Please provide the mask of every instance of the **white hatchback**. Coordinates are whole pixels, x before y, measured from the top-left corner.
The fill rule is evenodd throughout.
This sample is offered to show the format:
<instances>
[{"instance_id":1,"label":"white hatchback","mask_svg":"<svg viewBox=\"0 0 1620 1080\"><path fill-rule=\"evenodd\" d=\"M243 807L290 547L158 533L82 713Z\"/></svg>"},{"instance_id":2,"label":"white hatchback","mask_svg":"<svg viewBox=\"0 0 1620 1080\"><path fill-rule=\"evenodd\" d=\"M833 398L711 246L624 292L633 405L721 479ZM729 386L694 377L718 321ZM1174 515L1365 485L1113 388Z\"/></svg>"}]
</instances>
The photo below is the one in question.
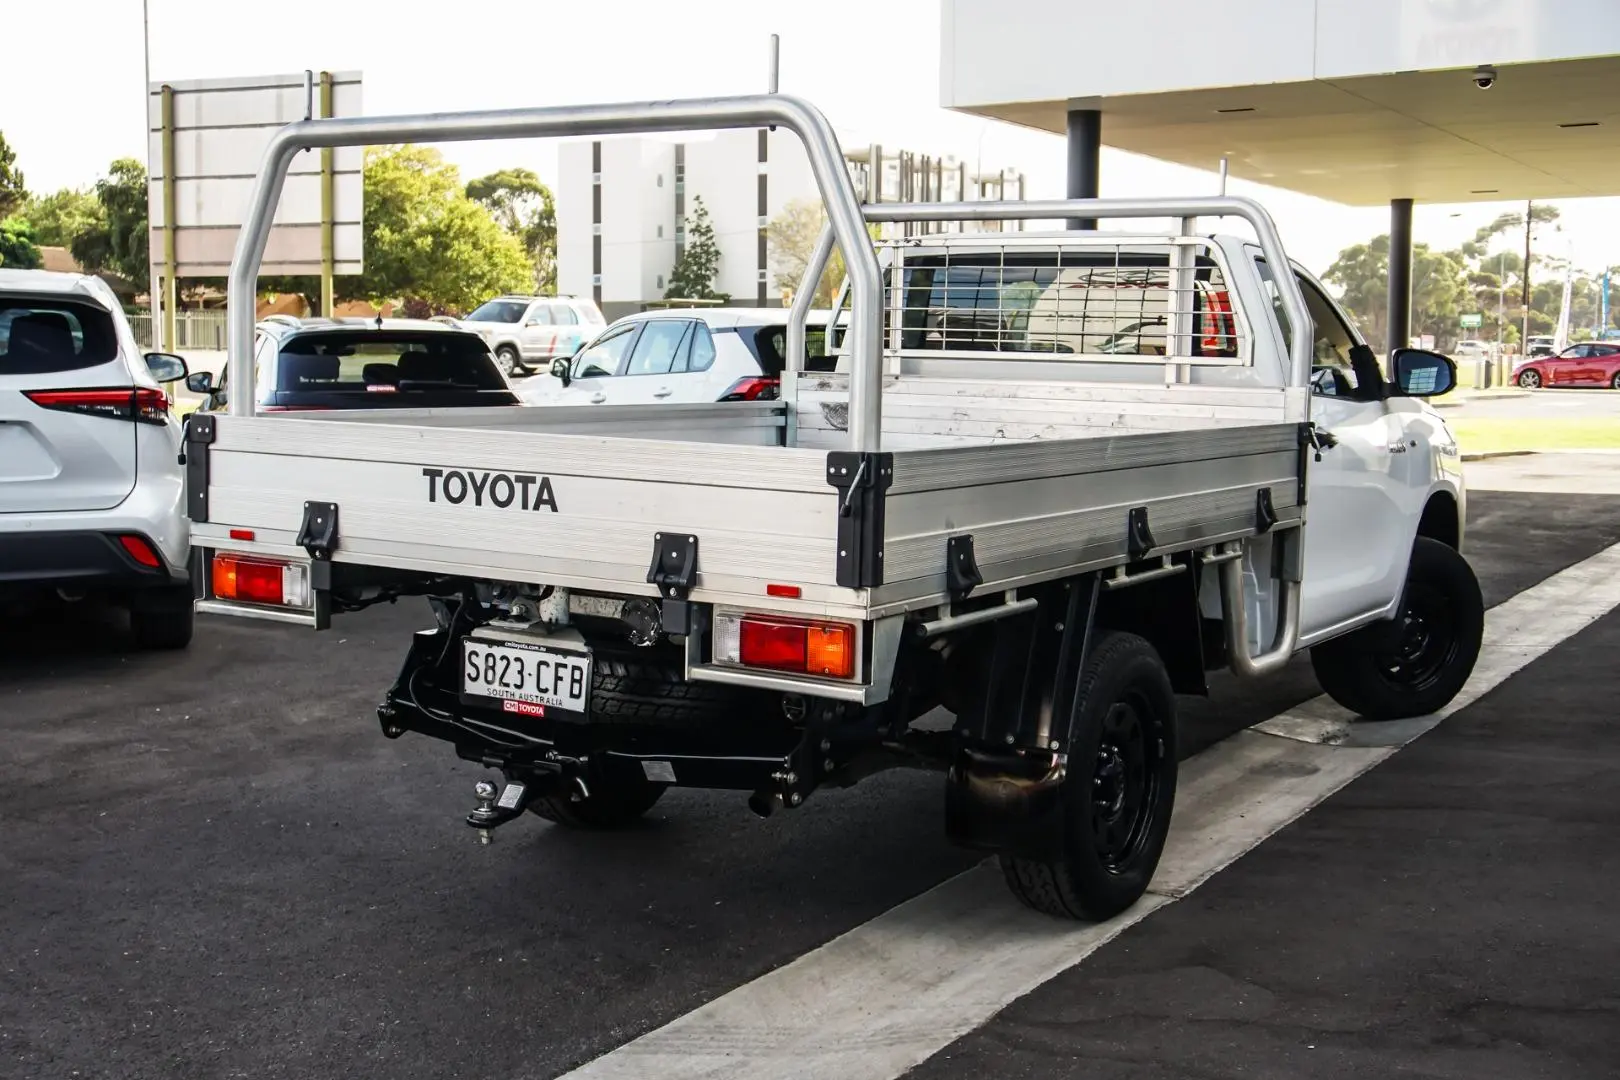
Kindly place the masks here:
<instances>
[{"instance_id":1,"label":"white hatchback","mask_svg":"<svg viewBox=\"0 0 1620 1080\"><path fill-rule=\"evenodd\" d=\"M786 350L786 308L708 308L704 309L665 309L628 315L617 320L571 358L555 360L552 371L529 378L516 386L520 397L531 405L693 403L776 399ZM825 317L811 315L807 351L818 356Z\"/></svg>"}]
</instances>

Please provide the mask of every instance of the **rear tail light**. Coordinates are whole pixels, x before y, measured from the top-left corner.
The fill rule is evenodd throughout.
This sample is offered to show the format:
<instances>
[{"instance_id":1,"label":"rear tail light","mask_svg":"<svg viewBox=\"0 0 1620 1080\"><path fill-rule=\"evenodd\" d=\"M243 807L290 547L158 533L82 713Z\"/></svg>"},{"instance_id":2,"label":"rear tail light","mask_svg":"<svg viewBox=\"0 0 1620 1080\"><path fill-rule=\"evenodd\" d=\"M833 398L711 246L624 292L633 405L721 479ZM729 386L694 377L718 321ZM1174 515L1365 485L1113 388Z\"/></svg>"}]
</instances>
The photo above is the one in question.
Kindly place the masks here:
<instances>
[{"instance_id":1,"label":"rear tail light","mask_svg":"<svg viewBox=\"0 0 1620 1080\"><path fill-rule=\"evenodd\" d=\"M164 424L168 418L169 402L167 395L160 389L142 388L107 388L25 391L26 396L35 404L43 408L157 424Z\"/></svg>"},{"instance_id":2,"label":"rear tail light","mask_svg":"<svg viewBox=\"0 0 1620 1080\"><path fill-rule=\"evenodd\" d=\"M853 624L751 614L716 613L714 623L714 659L717 663L840 679L853 678L856 668L857 631Z\"/></svg>"},{"instance_id":3,"label":"rear tail light","mask_svg":"<svg viewBox=\"0 0 1620 1080\"><path fill-rule=\"evenodd\" d=\"M307 565L263 558L224 554L215 554L212 561L212 592L215 598L262 604L306 607L310 605L309 571Z\"/></svg>"},{"instance_id":4,"label":"rear tail light","mask_svg":"<svg viewBox=\"0 0 1620 1080\"><path fill-rule=\"evenodd\" d=\"M1228 293L1224 290L1212 290L1204 294L1207 302L1206 312L1201 319L1203 324L1202 349L1205 356L1236 356L1236 328Z\"/></svg>"},{"instance_id":5,"label":"rear tail light","mask_svg":"<svg viewBox=\"0 0 1620 1080\"><path fill-rule=\"evenodd\" d=\"M117 537L121 547L138 563L145 567L154 569L160 568L162 564L160 559L150 544L143 537L133 534L126 534Z\"/></svg>"},{"instance_id":6,"label":"rear tail light","mask_svg":"<svg viewBox=\"0 0 1620 1080\"><path fill-rule=\"evenodd\" d=\"M779 380L775 378L761 377L747 377L737 381L718 399L722 401L776 400L779 396Z\"/></svg>"}]
</instances>

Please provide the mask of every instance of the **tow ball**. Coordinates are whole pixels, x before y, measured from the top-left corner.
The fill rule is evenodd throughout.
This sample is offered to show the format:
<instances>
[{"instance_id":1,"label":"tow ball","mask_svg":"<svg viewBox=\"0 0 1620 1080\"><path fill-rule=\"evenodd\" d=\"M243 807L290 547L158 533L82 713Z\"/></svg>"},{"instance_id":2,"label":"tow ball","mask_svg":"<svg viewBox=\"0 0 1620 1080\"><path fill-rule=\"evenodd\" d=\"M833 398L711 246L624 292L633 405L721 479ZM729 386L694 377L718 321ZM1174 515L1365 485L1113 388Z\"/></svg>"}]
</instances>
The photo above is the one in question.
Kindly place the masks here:
<instances>
[{"instance_id":1,"label":"tow ball","mask_svg":"<svg viewBox=\"0 0 1620 1080\"><path fill-rule=\"evenodd\" d=\"M531 784L521 781L508 779L500 786L486 779L478 781L475 787L475 796L479 802L477 808L468 815L466 820L468 825L478 830L480 843L486 845L492 843L492 829L523 815L532 794Z\"/></svg>"}]
</instances>

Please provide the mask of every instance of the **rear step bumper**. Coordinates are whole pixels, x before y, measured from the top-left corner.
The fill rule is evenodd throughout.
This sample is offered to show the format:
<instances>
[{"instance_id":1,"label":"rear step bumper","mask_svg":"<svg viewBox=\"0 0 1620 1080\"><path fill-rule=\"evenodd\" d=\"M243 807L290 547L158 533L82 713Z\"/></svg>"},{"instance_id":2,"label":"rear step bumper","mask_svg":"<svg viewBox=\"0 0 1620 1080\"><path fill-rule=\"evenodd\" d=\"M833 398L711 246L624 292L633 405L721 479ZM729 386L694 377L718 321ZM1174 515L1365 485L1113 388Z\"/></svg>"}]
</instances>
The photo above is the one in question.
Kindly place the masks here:
<instances>
[{"instance_id":1,"label":"rear step bumper","mask_svg":"<svg viewBox=\"0 0 1620 1080\"><path fill-rule=\"evenodd\" d=\"M174 575L165 566L151 567L140 562L119 542L119 535L136 537L162 561L161 551L150 537L135 532L111 533L89 530L37 532L0 532L0 586L67 586L75 588L146 588L185 584L188 578Z\"/></svg>"}]
</instances>

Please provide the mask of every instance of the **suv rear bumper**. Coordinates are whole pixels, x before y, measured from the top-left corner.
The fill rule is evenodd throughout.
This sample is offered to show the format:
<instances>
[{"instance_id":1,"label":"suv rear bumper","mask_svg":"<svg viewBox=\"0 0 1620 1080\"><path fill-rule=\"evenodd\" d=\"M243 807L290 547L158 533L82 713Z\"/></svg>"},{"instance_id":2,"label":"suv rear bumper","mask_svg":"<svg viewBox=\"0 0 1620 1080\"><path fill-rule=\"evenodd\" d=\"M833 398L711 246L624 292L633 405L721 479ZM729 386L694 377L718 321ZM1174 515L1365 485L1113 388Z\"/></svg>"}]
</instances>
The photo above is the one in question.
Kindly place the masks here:
<instances>
[{"instance_id":1,"label":"suv rear bumper","mask_svg":"<svg viewBox=\"0 0 1620 1080\"><path fill-rule=\"evenodd\" d=\"M0 591L29 586L48 586L93 589L137 589L186 584L188 577L174 574L167 566L149 567L136 560L119 542L119 535L137 536L161 559L161 552L150 536L134 531L115 533L87 530L0 532Z\"/></svg>"}]
</instances>

